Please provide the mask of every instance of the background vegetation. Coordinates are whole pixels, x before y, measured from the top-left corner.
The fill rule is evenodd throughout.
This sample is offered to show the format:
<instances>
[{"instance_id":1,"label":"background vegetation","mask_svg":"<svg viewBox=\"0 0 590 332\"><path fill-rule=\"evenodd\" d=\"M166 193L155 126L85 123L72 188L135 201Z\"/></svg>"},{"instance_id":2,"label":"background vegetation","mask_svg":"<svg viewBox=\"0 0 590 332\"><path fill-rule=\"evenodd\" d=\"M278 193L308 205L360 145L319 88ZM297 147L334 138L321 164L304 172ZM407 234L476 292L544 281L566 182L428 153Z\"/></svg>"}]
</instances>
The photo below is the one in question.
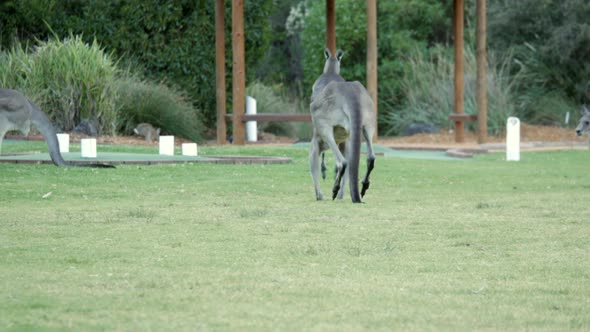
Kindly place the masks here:
<instances>
[{"instance_id":1,"label":"background vegetation","mask_svg":"<svg viewBox=\"0 0 590 332\"><path fill-rule=\"evenodd\" d=\"M121 68L130 68L142 78L181 92L194 107L196 115L209 129L215 126L214 46L214 1L165 1L149 0L107 1L10 0L0 3L0 44L6 52L18 41L29 46L54 36L49 27L62 39L73 34L90 45L96 40L102 49L112 55ZM503 126L505 115L517 115L525 122L532 124L564 125L564 113L574 111L589 99L590 75L589 55L590 29L586 18L590 16L590 7L585 0L547 1L524 0L488 1L489 80L494 91L490 91L490 107L492 111L488 124L493 133ZM398 134L408 123L429 121L445 129L453 125L445 118L451 108L450 99L443 102L424 99L445 94L452 83L447 75L448 65L452 59L452 0L401 0L378 2L379 99L382 133ZM282 85L287 94L285 99L301 112L306 111L311 84L322 68L325 25L325 2L305 0L266 0L262 1L245 1L247 84ZM336 2L338 47L344 49L343 74L349 80L365 81L365 43L366 29L364 1L340 0ZM466 50L468 59L474 46L474 0L466 2ZM226 38L228 90L231 83L231 2L226 0ZM416 93L426 87L417 77L440 77L427 93ZM466 112L476 113L472 90L467 86ZM468 71L466 81L470 84L473 73Z\"/></svg>"},{"instance_id":2,"label":"background vegetation","mask_svg":"<svg viewBox=\"0 0 590 332\"><path fill-rule=\"evenodd\" d=\"M148 122L161 129L165 133L178 135L198 142L202 141L204 129L198 114L184 93L160 84L150 82L119 68L112 55L107 53L94 42L90 45L83 42L80 36L66 38L62 41L56 38L38 42L36 46L30 50L21 44L14 45L10 50L0 53L0 86L18 89L22 91L52 118L54 124L59 130L70 131L82 120L88 120L97 127L98 133L112 135L117 133L132 134L135 126L141 122Z\"/></svg>"},{"instance_id":3,"label":"background vegetation","mask_svg":"<svg viewBox=\"0 0 590 332\"><path fill-rule=\"evenodd\" d=\"M13 44L15 39L33 42L37 39L45 40L53 35L50 29L58 36L79 35L86 42L98 41L102 47L111 52L126 65L139 68L145 77L156 82L164 82L185 91L200 113L199 118L210 126L215 124L215 52L214 1L204 0L195 1L191 0L171 1L147 0L112 1L8 0L0 3L0 23L3 27L0 41L5 48ZM248 48L247 67L253 69L267 48L270 29L268 22L272 0L245 1L245 32ZM226 0L226 59L228 79L228 87L231 87L231 2ZM248 80L254 78L255 70L247 70Z\"/></svg>"}]
</instances>

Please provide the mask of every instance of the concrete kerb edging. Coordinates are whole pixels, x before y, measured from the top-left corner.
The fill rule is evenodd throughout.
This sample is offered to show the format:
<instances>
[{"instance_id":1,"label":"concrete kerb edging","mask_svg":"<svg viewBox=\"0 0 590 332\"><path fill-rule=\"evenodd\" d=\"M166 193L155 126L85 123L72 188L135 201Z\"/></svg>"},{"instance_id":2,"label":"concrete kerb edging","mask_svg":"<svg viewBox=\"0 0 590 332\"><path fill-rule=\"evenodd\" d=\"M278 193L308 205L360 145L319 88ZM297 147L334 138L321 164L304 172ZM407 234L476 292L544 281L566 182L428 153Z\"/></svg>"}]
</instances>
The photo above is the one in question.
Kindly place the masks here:
<instances>
[{"instance_id":1,"label":"concrete kerb edging","mask_svg":"<svg viewBox=\"0 0 590 332\"><path fill-rule=\"evenodd\" d=\"M521 150L526 151L560 150L579 149L588 148L588 143L584 142L547 142L535 141L533 142L525 142L520 144ZM451 148L446 151L447 155L460 158L470 158L477 154L493 152L501 152L506 151L506 144L502 143L491 143L489 144L483 144L478 147L480 148Z\"/></svg>"},{"instance_id":2,"label":"concrete kerb edging","mask_svg":"<svg viewBox=\"0 0 590 332\"><path fill-rule=\"evenodd\" d=\"M481 145L473 144L465 146L452 146L451 144L441 145L400 144L389 144L388 147L400 150L414 150L437 151L445 151L448 156L458 158L472 158L474 155L479 154L495 152L502 152L506 151L506 147L505 143L490 143ZM521 151L537 151L560 150L583 149L588 149L589 145L587 142L566 141L560 142L553 142L534 141L530 142L525 142L521 143Z\"/></svg>"}]
</instances>

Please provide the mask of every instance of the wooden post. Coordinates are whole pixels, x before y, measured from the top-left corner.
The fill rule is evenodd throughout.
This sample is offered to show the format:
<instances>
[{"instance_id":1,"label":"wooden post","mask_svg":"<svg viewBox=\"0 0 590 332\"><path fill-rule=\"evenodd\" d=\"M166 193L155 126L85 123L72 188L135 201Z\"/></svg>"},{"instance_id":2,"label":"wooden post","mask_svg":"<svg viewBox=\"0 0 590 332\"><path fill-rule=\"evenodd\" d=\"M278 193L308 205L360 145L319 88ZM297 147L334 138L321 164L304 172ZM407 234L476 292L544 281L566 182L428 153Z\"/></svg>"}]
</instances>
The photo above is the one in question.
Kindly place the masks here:
<instances>
[{"instance_id":1,"label":"wooden post","mask_svg":"<svg viewBox=\"0 0 590 332\"><path fill-rule=\"evenodd\" d=\"M463 39L464 25L464 0L454 0L454 63L455 67L454 76L454 114L464 114L464 43ZM463 143L465 139L465 130L463 121L455 121L455 141L458 143Z\"/></svg>"},{"instance_id":2,"label":"wooden post","mask_svg":"<svg viewBox=\"0 0 590 332\"><path fill-rule=\"evenodd\" d=\"M241 121L245 111L245 53L244 30L244 19L243 15L244 7L244 0L232 0L232 33L233 67L232 73L233 77L232 84L233 106L232 110L233 116L233 144L240 145L245 145L245 123Z\"/></svg>"},{"instance_id":3,"label":"wooden post","mask_svg":"<svg viewBox=\"0 0 590 332\"><path fill-rule=\"evenodd\" d=\"M487 142L487 75L486 71L487 67L486 44L486 0L477 0L476 7L477 24L476 28L477 42L476 52L477 70L477 87L478 123L478 143L482 144Z\"/></svg>"},{"instance_id":4,"label":"wooden post","mask_svg":"<svg viewBox=\"0 0 590 332\"><path fill-rule=\"evenodd\" d=\"M377 0L366 0L367 12L367 61L366 65L367 77L367 88L370 95L373 100L375 107L375 128L377 129L378 99L378 84L377 61ZM375 130L373 141L376 142L378 135L377 130Z\"/></svg>"},{"instance_id":5,"label":"wooden post","mask_svg":"<svg viewBox=\"0 0 590 332\"><path fill-rule=\"evenodd\" d=\"M215 9L215 31L216 59L216 99L217 121L217 144L226 144L226 121L225 117L226 113L226 97L225 64L225 51L224 22L225 9L224 0L216 0Z\"/></svg>"},{"instance_id":6,"label":"wooden post","mask_svg":"<svg viewBox=\"0 0 590 332\"><path fill-rule=\"evenodd\" d=\"M326 47L328 47L333 55L335 54L336 50L335 15L335 0L326 0Z\"/></svg>"}]
</instances>

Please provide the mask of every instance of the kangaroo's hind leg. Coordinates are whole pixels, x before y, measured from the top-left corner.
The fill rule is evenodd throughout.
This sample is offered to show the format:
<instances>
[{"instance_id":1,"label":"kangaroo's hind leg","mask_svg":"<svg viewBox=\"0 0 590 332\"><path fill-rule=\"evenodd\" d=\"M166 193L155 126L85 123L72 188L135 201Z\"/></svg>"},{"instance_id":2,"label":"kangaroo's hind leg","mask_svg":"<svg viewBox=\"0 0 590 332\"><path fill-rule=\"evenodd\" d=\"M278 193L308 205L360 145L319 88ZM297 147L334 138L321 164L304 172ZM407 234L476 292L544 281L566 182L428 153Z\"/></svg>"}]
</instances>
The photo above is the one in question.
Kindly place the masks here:
<instances>
[{"instance_id":1,"label":"kangaroo's hind leg","mask_svg":"<svg viewBox=\"0 0 590 332\"><path fill-rule=\"evenodd\" d=\"M320 167L320 154L323 156L320 145L319 139L314 135L311 142L310 147L309 159L310 163L310 171L314 184L315 192L317 200L323 200L323 195L321 192L319 179Z\"/></svg>"},{"instance_id":2,"label":"kangaroo's hind leg","mask_svg":"<svg viewBox=\"0 0 590 332\"><path fill-rule=\"evenodd\" d=\"M325 154L323 151L321 154L321 169L322 179L326 180L326 173L327 169L325 165Z\"/></svg>"},{"instance_id":3,"label":"kangaroo's hind leg","mask_svg":"<svg viewBox=\"0 0 590 332\"><path fill-rule=\"evenodd\" d=\"M343 199L346 186L346 180L348 179L349 175L349 169L348 166L345 170L340 182L340 188L338 192L337 197L339 199ZM344 156L347 161L348 159L347 146L346 142L344 142L339 144L339 150ZM335 173L338 173L337 169Z\"/></svg>"},{"instance_id":4,"label":"kangaroo's hind leg","mask_svg":"<svg viewBox=\"0 0 590 332\"><path fill-rule=\"evenodd\" d=\"M363 135L366 141L367 149L367 169L366 174L362 182L361 197L365 197L364 196L370 185L369 177L374 167L375 160L375 156L372 144L372 139L374 132L372 129L367 129L365 126L363 129Z\"/></svg>"},{"instance_id":5,"label":"kangaroo's hind leg","mask_svg":"<svg viewBox=\"0 0 590 332\"><path fill-rule=\"evenodd\" d=\"M342 177L343 179L347 166L347 162L344 156L340 151L339 147L334 138L333 131L333 127L329 126L317 130L322 139L328 146L333 152L335 157L337 170L332 192L332 199L335 199L339 192L341 187Z\"/></svg>"}]
</instances>

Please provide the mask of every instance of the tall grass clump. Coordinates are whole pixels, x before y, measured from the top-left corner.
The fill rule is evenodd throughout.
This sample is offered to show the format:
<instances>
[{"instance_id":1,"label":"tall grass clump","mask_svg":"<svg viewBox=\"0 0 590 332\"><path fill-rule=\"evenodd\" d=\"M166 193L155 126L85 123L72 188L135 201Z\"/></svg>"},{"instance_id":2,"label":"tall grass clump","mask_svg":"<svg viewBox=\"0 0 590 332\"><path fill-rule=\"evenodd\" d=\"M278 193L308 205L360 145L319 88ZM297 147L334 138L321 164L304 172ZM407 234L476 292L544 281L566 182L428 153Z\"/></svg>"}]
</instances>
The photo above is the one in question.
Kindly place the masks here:
<instances>
[{"instance_id":1,"label":"tall grass clump","mask_svg":"<svg viewBox=\"0 0 590 332\"><path fill-rule=\"evenodd\" d=\"M48 114L56 127L69 132L83 119L97 119L100 133L114 134L117 114L116 103L116 91L114 87L114 82L117 78L119 71L116 64L111 55L105 52L95 40L92 44L85 44L79 36L71 36L62 40L57 38L46 41L40 41L30 52L26 46L18 44L0 54L0 79L3 88L17 89L23 92Z\"/></svg>"},{"instance_id":2,"label":"tall grass clump","mask_svg":"<svg viewBox=\"0 0 590 332\"><path fill-rule=\"evenodd\" d=\"M508 52L518 66L518 92L515 97L518 106L524 116L530 123L542 125L561 126L576 126L575 121L565 124L566 112L578 111L579 107L575 100L567 95L566 90L568 83L567 78L563 78L562 82L563 84L559 89L555 89L552 80L560 76L557 72L561 69L549 66L541 60L542 56L537 47L527 43L523 46L518 46L511 48Z\"/></svg>"},{"instance_id":3,"label":"tall grass clump","mask_svg":"<svg viewBox=\"0 0 590 332\"><path fill-rule=\"evenodd\" d=\"M256 99L257 113L298 113L303 112L302 108L298 102L290 100L281 84L272 86L266 85L259 81L255 81L247 86L246 91L247 95ZM299 125L292 122L260 122L257 129L262 132L273 133L271 134L293 137L301 134L301 130L305 130Z\"/></svg>"},{"instance_id":4,"label":"tall grass clump","mask_svg":"<svg viewBox=\"0 0 590 332\"><path fill-rule=\"evenodd\" d=\"M389 111L385 112L381 121L387 135L393 135L401 133L405 127L413 123L432 123L442 128L451 128L452 124L448 119L448 115L454 111L454 89L453 85L454 69L453 57L450 49L441 46L430 49L427 53L416 50L409 55L407 60L410 69L401 81L402 90L405 94L405 102L399 107L391 107ZM518 75L514 76L511 72L513 62L511 57L507 57L499 64L492 55L489 59L487 78L488 108L488 131L492 134L497 134L501 132L507 117L517 115L515 94L519 83ZM470 48L465 48L465 114L477 114L476 87L476 63L474 51ZM394 105L395 101L385 102L386 104Z\"/></svg>"},{"instance_id":5,"label":"tall grass clump","mask_svg":"<svg viewBox=\"0 0 590 332\"><path fill-rule=\"evenodd\" d=\"M29 53L26 52L26 48L19 44L10 48L9 50L1 51L0 54L0 87L5 88L19 88L23 89L26 85L27 77L30 76L30 72L32 67L32 58Z\"/></svg>"},{"instance_id":6,"label":"tall grass clump","mask_svg":"<svg viewBox=\"0 0 590 332\"><path fill-rule=\"evenodd\" d=\"M97 119L99 124L99 132L114 135L116 128L117 107L116 91L114 85L118 72L117 66L111 55L104 51L95 39L91 44L85 43L80 36L71 36L62 40L56 38L48 41L40 41L33 55L33 65L28 84L46 92L42 108L52 113L56 125L64 130L71 130L83 119Z\"/></svg>"},{"instance_id":7,"label":"tall grass clump","mask_svg":"<svg viewBox=\"0 0 590 332\"><path fill-rule=\"evenodd\" d=\"M117 128L122 134L132 134L135 127L138 123L147 122L161 129L163 133L174 134L198 142L203 140L204 127L197 111L190 102L186 95L161 83L154 83L142 80L135 77L127 77L117 81L117 87L119 114Z\"/></svg>"}]
</instances>

